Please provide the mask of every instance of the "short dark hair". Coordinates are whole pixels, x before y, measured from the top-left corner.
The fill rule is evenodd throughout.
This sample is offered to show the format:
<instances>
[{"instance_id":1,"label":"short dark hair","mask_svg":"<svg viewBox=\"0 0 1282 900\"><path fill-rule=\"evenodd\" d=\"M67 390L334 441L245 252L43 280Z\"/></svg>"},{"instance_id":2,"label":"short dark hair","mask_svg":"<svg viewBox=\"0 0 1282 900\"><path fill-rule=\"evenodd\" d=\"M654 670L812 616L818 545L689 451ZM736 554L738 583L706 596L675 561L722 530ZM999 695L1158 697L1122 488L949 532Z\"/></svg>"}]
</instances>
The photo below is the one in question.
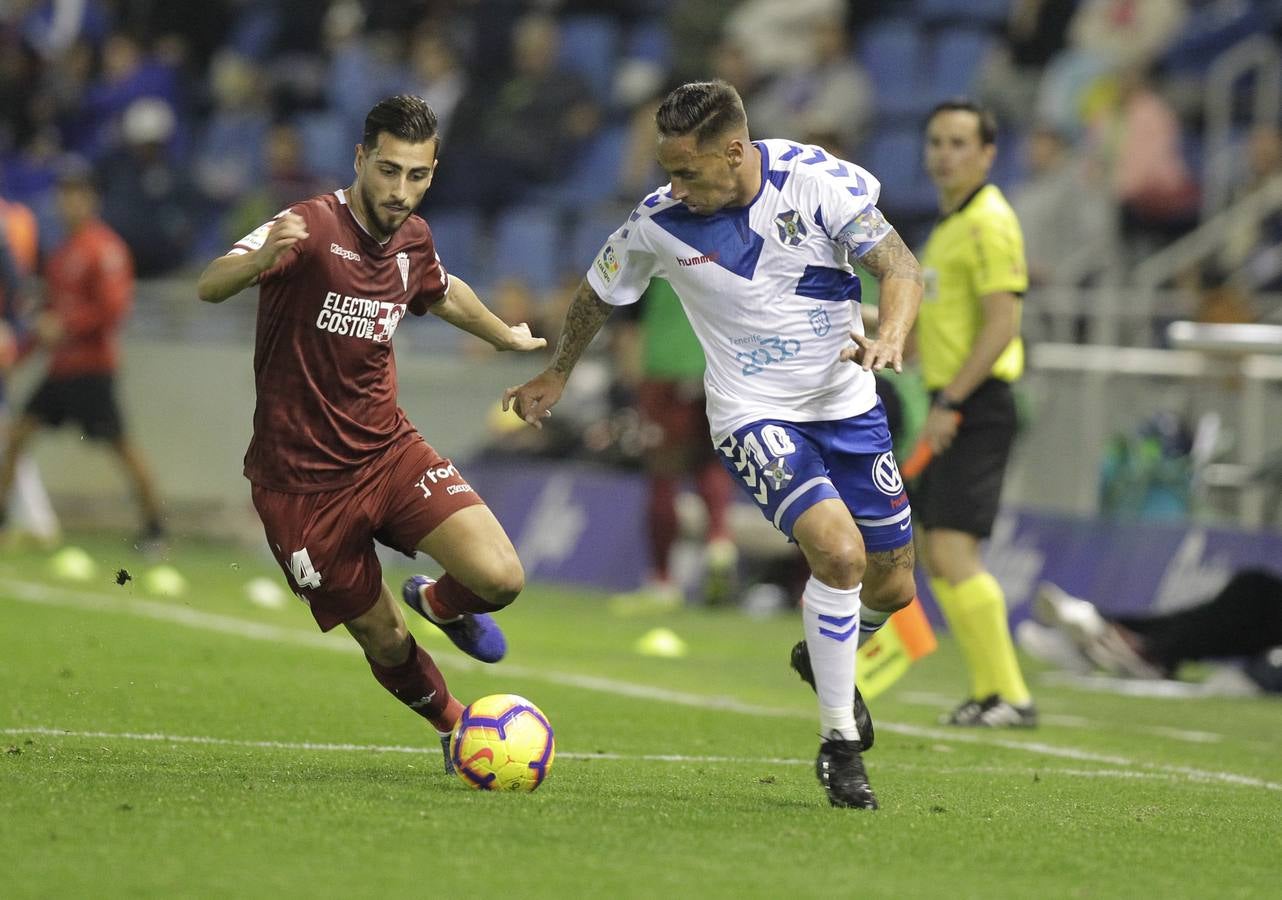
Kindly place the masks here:
<instances>
[{"instance_id":1,"label":"short dark hair","mask_svg":"<svg viewBox=\"0 0 1282 900\"><path fill-rule=\"evenodd\" d=\"M404 94L383 98L370 110L365 119L362 144L368 152L377 146L379 134L386 132L397 138L412 143L419 143L438 138L438 121L435 113L422 97Z\"/></svg>"},{"instance_id":2,"label":"short dark hair","mask_svg":"<svg viewBox=\"0 0 1282 900\"><path fill-rule=\"evenodd\" d=\"M656 114L656 123L660 134L666 137L693 134L699 143L735 128L746 127L747 119L742 100L733 86L721 80L687 83L675 89L663 100Z\"/></svg>"},{"instance_id":3,"label":"short dark hair","mask_svg":"<svg viewBox=\"0 0 1282 900\"><path fill-rule=\"evenodd\" d=\"M997 121L994 113L986 107L967 98L956 98L938 103L930 112L925 121L926 127L940 113L954 111L969 112L977 115L979 130L979 135L982 145L986 146L995 144L997 135Z\"/></svg>"}]
</instances>

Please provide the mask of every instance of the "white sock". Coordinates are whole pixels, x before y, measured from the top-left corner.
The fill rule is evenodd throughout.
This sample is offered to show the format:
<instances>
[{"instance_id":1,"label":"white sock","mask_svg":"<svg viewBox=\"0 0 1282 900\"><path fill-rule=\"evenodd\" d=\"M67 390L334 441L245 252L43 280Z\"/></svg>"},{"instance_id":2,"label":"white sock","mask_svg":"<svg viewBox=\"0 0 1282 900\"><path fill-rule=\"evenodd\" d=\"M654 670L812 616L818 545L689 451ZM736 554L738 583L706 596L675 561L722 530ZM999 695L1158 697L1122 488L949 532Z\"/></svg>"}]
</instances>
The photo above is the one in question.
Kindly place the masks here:
<instances>
[{"instance_id":1,"label":"white sock","mask_svg":"<svg viewBox=\"0 0 1282 900\"><path fill-rule=\"evenodd\" d=\"M873 610L861 603L859 615L859 635L858 646L862 647L888 620L892 613L883 611Z\"/></svg>"},{"instance_id":2,"label":"white sock","mask_svg":"<svg viewBox=\"0 0 1282 900\"><path fill-rule=\"evenodd\" d=\"M820 582L812 576L807 582L803 594L803 622L818 699L821 735L826 739L835 731L845 740L857 740L859 736L853 714L855 664L860 610L860 586L848 590L834 588Z\"/></svg>"}]
</instances>

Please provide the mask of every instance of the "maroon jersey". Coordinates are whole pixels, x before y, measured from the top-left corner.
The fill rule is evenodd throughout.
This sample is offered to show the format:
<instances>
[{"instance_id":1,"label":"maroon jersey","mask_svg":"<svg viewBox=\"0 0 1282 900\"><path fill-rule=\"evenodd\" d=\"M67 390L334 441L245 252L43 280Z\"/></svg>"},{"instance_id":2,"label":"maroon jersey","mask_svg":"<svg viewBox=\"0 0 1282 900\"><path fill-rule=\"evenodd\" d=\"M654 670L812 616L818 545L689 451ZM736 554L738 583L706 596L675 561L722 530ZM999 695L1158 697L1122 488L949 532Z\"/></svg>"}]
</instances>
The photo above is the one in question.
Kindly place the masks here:
<instances>
[{"instance_id":1,"label":"maroon jersey","mask_svg":"<svg viewBox=\"0 0 1282 900\"><path fill-rule=\"evenodd\" d=\"M391 339L406 310L421 316L446 293L449 278L436 254L429 227L413 214L385 244L379 244L356 219L341 189L294 205L288 210L304 218L309 237L290 248L261 278L254 362L257 399L252 437L245 459L244 474L253 483L279 492L310 493L353 484L367 465L418 436L396 401L396 371ZM246 253L263 245L270 221L236 244L231 253Z\"/></svg>"}]
</instances>

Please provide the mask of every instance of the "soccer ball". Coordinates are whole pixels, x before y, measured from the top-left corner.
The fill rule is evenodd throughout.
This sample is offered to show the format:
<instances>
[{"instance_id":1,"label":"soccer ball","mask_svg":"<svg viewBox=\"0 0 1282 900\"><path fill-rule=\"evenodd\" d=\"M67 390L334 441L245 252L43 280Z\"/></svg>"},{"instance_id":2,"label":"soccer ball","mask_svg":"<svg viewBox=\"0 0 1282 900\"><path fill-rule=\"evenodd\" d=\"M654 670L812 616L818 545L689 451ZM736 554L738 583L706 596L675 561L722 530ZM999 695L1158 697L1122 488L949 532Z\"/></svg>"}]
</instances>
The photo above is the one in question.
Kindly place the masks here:
<instances>
[{"instance_id":1,"label":"soccer ball","mask_svg":"<svg viewBox=\"0 0 1282 900\"><path fill-rule=\"evenodd\" d=\"M497 694L482 697L465 708L450 738L450 754L456 772L463 782L474 789L496 791L531 792L543 782L551 768L555 753L554 735L547 718L534 704L522 697L511 694Z\"/></svg>"}]
</instances>

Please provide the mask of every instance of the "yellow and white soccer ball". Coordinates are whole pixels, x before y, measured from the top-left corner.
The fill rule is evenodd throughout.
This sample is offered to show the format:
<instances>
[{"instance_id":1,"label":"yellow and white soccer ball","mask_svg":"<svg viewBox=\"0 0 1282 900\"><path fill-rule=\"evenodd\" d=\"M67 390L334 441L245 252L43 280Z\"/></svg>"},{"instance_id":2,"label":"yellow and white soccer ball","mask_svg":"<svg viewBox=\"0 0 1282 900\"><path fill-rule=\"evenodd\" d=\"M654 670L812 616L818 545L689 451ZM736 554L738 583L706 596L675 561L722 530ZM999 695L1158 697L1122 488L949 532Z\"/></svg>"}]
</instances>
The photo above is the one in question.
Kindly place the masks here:
<instances>
[{"instance_id":1,"label":"yellow and white soccer ball","mask_svg":"<svg viewBox=\"0 0 1282 900\"><path fill-rule=\"evenodd\" d=\"M542 784L551 768L555 753L554 733L547 717L531 701L514 694L498 694L482 697L465 708L450 739L450 753L456 773L463 782L474 789L494 791L531 792Z\"/></svg>"}]
</instances>

